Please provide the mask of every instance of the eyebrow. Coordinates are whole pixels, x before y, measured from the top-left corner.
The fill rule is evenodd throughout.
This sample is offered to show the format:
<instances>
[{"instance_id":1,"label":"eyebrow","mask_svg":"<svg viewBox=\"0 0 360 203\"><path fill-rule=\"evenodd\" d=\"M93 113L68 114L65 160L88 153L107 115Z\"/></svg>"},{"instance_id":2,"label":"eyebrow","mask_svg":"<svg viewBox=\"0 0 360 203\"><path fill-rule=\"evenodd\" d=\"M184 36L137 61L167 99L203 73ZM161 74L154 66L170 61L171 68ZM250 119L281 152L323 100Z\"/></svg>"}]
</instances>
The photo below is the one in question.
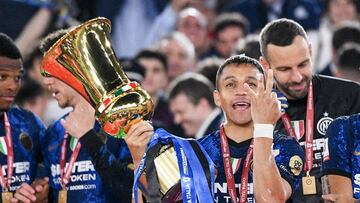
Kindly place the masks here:
<instances>
[{"instance_id":1,"label":"eyebrow","mask_svg":"<svg viewBox=\"0 0 360 203\"><path fill-rule=\"evenodd\" d=\"M225 80L232 79L236 79L236 77L234 76L227 76L223 79Z\"/></svg>"},{"instance_id":2,"label":"eyebrow","mask_svg":"<svg viewBox=\"0 0 360 203\"><path fill-rule=\"evenodd\" d=\"M236 77L234 76L228 76L224 78L224 81L231 79L236 79ZM244 79L248 80L251 79L256 80L258 79L254 76L248 76Z\"/></svg>"},{"instance_id":3,"label":"eyebrow","mask_svg":"<svg viewBox=\"0 0 360 203\"><path fill-rule=\"evenodd\" d=\"M247 81L249 79L258 80L256 77L252 76L250 76L246 77Z\"/></svg>"}]
</instances>

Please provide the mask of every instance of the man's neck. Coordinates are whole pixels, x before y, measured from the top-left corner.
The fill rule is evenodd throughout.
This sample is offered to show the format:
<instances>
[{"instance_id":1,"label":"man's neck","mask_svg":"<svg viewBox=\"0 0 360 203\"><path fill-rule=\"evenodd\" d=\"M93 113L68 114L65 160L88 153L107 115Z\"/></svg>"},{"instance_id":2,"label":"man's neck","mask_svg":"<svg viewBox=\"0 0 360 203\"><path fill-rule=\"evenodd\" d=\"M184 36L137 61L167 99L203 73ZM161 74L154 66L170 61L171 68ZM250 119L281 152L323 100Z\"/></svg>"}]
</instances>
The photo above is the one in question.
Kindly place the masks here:
<instances>
[{"instance_id":1,"label":"man's neck","mask_svg":"<svg viewBox=\"0 0 360 203\"><path fill-rule=\"evenodd\" d=\"M250 122L246 124L242 125L238 125L231 123L228 122L224 124L224 129L227 137L238 143L242 142L249 139L253 137L253 122Z\"/></svg>"}]
</instances>

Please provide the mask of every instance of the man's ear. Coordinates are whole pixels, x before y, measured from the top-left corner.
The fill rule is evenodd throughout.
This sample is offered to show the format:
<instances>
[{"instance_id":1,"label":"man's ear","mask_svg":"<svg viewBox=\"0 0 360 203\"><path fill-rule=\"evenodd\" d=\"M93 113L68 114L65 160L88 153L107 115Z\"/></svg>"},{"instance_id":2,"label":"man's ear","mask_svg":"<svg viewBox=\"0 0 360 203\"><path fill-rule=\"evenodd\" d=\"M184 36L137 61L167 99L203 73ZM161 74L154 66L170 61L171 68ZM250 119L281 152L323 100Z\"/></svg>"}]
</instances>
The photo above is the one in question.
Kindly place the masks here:
<instances>
[{"instance_id":1,"label":"man's ear","mask_svg":"<svg viewBox=\"0 0 360 203\"><path fill-rule=\"evenodd\" d=\"M270 66L266 59L262 56L260 56L259 61L262 66L265 70L270 69Z\"/></svg>"},{"instance_id":2,"label":"man's ear","mask_svg":"<svg viewBox=\"0 0 360 203\"><path fill-rule=\"evenodd\" d=\"M214 103L215 101L216 106L221 107L221 105L220 94L218 90L214 90L213 93Z\"/></svg>"}]
</instances>

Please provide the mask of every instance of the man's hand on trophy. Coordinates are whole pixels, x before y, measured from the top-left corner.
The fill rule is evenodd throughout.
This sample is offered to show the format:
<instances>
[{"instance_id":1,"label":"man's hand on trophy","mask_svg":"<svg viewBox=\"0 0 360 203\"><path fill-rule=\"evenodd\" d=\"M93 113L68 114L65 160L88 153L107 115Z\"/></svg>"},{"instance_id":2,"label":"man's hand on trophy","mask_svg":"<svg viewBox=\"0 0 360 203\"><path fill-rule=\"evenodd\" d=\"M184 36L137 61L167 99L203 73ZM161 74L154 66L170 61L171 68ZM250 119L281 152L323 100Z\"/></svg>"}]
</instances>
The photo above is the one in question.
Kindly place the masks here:
<instances>
[{"instance_id":1,"label":"man's hand on trophy","mask_svg":"<svg viewBox=\"0 0 360 203\"><path fill-rule=\"evenodd\" d=\"M32 183L34 184L30 185L26 183L22 183L21 185L16 191L13 198L11 200L12 203L24 202L28 203L33 202L48 202L48 197L49 187L48 183L49 179L47 178L43 178L41 179L37 179Z\"/></svg>"},{"instance_id":2,"label":"man's hand on trophy","mask_svg":"<svg viewBox=\"0 0 360 203\"><path fill-rule=\"evenodd\" d=\"M73 111L69 113L69 114L66 118L61 120L61 123L64 127L66 131L67 132L72 136L79 139L80 138L90 130L94 127L95 121L95 109L82 97L81 97L73 108Z\"/></svg>"},{"instance_id":3,"label":"man's hand on trophy","mask_svg":"<svg viewBox=\"0 0 360 203\"><path fill-rule=\"evenodd\" d=\"M147 146L154 132L154 129L152 125L147 121L142 121L132 125L127 133L125 138L125 142L126 142L131 154L135 168L136 169L141 161L142 157L145 152L147 148Z\"/></svg>"},{"instance_id":4,"label":"man's hand on trophy","mask_svg":"<svg viewBox=\"0 0 360 203\"><path fill-rule=\"evenodd\" d=\"M254 124L270 124L275 125L281 115L280 108L276 93L272 92L273 82L273 71L270 69L265 72L267 78L266 85L266 89L264 86L264 80L263 75L259 75L258 81L257 90L251 89L249 85L247 84L244 85L247 93L250 97L251 105L251 113Z\"/></svg>"}]
</instances>

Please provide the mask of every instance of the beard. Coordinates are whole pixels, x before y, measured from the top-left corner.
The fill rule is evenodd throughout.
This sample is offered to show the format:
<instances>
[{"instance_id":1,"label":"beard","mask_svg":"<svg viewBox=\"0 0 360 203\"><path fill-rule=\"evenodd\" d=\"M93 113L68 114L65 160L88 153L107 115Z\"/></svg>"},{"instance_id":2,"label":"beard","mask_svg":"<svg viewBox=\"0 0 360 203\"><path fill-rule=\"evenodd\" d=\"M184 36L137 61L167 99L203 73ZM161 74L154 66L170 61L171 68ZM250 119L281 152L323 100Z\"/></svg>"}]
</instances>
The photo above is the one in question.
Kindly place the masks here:
<instances>
[{"instance_id":1,"label":"beard","mask_svg":"<svg viewBox=\"0 0 360 203\"><path fill-rule=\"evenodd\" d=\"M291 97L291 99L302 99L306 97L308 92L308 89L310 84L311 78L305 78L299 83L293 83L295 82L289 83L281 84L277 81L276 80L276 84L279 90L280 90L287 95ZM301 85L305 83L306 84L305 88L301 90L291 90L290 87L296 85Z\"/></svg>"}]
</instances>

